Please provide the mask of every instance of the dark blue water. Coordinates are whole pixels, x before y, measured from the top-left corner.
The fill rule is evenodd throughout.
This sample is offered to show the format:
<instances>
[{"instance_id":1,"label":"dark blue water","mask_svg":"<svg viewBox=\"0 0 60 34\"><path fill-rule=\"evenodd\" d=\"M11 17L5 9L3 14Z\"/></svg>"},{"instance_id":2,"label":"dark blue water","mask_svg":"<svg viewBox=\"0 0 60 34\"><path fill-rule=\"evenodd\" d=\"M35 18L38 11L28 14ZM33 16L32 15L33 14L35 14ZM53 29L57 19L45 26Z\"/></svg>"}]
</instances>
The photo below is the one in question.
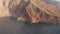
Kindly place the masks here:
<instances>
[{"instance_id":1,"label":"dark blue water","mask_svg":"<svg viewBox=\"0 0 60 34\"><path fill-rule=\"evenodd\" d=\"M41 23L37 24L31 24L23 22L18 22L15 18L9 17L1 17L0 20L0 34L60 34L60 24L45 24Z\"/></svg>"}]
</instances>

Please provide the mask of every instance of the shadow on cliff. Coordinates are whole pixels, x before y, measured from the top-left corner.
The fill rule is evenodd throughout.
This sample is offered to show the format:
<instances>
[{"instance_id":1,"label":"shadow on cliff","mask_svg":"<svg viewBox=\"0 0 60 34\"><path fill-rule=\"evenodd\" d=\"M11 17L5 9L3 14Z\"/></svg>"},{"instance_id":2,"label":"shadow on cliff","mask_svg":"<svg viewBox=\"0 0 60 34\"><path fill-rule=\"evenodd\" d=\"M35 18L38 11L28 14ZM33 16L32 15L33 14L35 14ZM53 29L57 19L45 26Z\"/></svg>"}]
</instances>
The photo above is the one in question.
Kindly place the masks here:
<instances>
[{"instance_id":1,"label":"shadow on cliff","mask_svg":"<svg viewBox=\"0 0 60 34\"><path fill-rule=\"evenodd\" d=\"M9 3L9 11L12 17L18 18L18 17L22 16L27 18L28 16L25 10L25 6L26 7L29 5L30 1L20 0L19 4L14 6L15 2L14 4L15 0L11 1ZM13 5L11 4L14 3Z\"/></svg>"}]
</instances>

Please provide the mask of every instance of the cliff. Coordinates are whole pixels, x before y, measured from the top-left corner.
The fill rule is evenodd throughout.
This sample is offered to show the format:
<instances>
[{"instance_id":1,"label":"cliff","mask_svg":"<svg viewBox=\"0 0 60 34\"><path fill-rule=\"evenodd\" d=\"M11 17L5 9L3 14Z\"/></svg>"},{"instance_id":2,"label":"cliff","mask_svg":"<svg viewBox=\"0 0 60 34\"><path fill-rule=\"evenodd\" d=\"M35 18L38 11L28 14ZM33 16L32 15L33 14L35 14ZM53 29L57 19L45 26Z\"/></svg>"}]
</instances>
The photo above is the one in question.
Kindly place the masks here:
<instances>
[{"instance_id":1,"label":"cliff","mask_svg":"<svg viewBox=\"0 0 60 34\"><path fill-rule=\"evenodd\" d=\"M15 12L13 10L17 8L13 8L13 5L15 5L15 6L19 4L20 2L20 0L0 0L0 17L11 16L9 8L10 8L10 5L13 9L10 11L13 13Z\"/></svg>"},{"instance_id":2,"label":"cliff","mask_svg":"<svg viewBox=\"0 0 60 34\"><path fill-rule=\"evenodd\" d=\"M27 8L26 9L28 14L30 18L32 23L44 22L42 23L46 22L47 23L56 23L60 22L59 18L60 20L60 10L55 6L51 4L46 3L45 1L39 0L35 1L37 0L31 0L31 1Z\"/></svg>"},{"instance_id":3,"label":"cliff","mask_svg":"<svg viewBox=\"0 0 60 34\"><path fill-rule=\"evenodd\" d=\"M31 21L33 23L43 22L50 23L60 22L60 10L54 5L48 3L43 0L0 0L0 17L11 16L17 18L17 20L27 21Z\"/></svg>"}]
</instances>

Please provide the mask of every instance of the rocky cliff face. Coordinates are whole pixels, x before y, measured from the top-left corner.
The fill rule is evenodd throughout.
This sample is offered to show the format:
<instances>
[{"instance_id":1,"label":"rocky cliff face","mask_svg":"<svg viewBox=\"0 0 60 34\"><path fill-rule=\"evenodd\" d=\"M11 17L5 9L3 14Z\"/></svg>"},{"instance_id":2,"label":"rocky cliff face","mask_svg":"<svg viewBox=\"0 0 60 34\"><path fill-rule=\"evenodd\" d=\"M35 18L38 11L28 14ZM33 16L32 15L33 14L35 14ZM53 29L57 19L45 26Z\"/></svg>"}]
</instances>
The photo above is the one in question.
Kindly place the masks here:
<instances>
[{"instance_id":1,"label":"rocky cliff face","mask_svg":"<svg viewBox=\"0 0 60 34\"><path fill-rule=\"evenodd\" d=\"M37 0L31 0L30 4L29 5L26 9L28 11L26 11L28 14L30 18L32 23L44 22L45 24L45 22L48 23L55 23L60 22L59 20L60 18L60 14L59 16L60 12L59 9L55 6L51 4L44 2L46 1L39 0L35 1Z\"/></svg>"},{"instance_id":2,"label":"rocky cliff face","mask_svg":"<svg viewBox=\"0 0 60 34\"><path fill-rule=\"evenodd\" d=\"M0 0L0 17L9 16L11 16L10 12L11 11L11 13L14 13L13 9L14 10L18 10L15 8L14 7L20 3L20 0ZM11 9L10 11L9 9L10 7Z\"/></svg>"},{"instance_id":3,"label":"rocky cliff face","mask_svg":"<svg viewBox=\"0 0 60 34\"><path fill-rule=\"evenodd\" d=\"M11 16L11 15L16 17L16 16L19 16L19 14L21 14L21 12L24 9L24 7L26 7L30 3L25 1L29 1L29 0L0 0L0 17L3 17L3 16ZM42 2L43 0L42 1L41 0L37 0L37 2L40 1L40 3L39 4L40 6L39 7L43 7L43 8L40 8L43 9L44 7L47 7L47 4L45 2ZM50 3L51 4L54 2L49 0L46 0L46 2ZM32 3L34 0L32 0ZM48 7L50 7L49 5ZM48 10L49 8L47 8ZM42 6L45 5L45 6ZM42 4L44 4L42 5ZM31 1L31 0L30 0ZM50 2L49 2L50 1ZM36 3L36 2L35 2ZM55 3L56 4L56 3ZM37 4L36 4L37 5ZM52 7L52 6L51 6ZM54 6L53 7L54 7ZM22 10L21 9L22 9ZM56 9L55 9L56 10ZM20 13L19 12L20 12ZM22 13L23 13L23 12Z\"/></svg>"},{"instance_id":4,"label":"rocky cliff face","mask_svg":"<svg viewBox=\"0 0 60 34\"><path fill-rule=\"evenodd\" d=\"M25 13L25 8L23 7L25 7L29 4L29 0L0 0L0 17L8 16L19 17L27 13Z\"/></svg>"},{"instance_id":5,"label":"rocky cliff face","mask_svg":"<svg viewBox=\"0 0 60 34\"><path fill-rule=\"evenodd\" d=\"M57 7L48 3L47 3L43 0L0 0L1 4L0 2L0 17L8 16L12 16L18 18L17 20L24 20L22 21L26 20L24 21L30 21L35 23L40 22L45 22L49 23L50 21L50 23L57 22L58 21L59 23L60 16L60 12L57 8Z\"/></svg>"},{"instance_id":6,"label":"rocky cliff face","mask_svg":"<svg viewBox=\"0 0 60 34\"><path fill-rule=\"evenodd\" d=\"M9 12L8 7L9 0L0 0L0 17L9 16L10 16Z\"/></svg>"}]
</instances>

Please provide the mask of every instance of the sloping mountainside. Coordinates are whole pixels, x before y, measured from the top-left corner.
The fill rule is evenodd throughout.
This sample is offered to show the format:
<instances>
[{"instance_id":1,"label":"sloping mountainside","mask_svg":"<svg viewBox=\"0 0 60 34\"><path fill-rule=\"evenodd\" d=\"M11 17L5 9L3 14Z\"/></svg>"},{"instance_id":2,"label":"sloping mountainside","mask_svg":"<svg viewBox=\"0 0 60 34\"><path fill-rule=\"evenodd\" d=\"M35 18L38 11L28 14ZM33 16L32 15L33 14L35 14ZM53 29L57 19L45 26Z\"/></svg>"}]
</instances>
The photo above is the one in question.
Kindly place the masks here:
<instances>
[{"instance_id":1,"label":"sloping mountainside","mask_svg":"<svg viewBox=\"0 0 60 34\"><path fill-rule=\"evenodd\" d=\"M60 10L57 8L58 7L54 5L54 2L53 5L50 3L49 4L47 0L46 1L42 0L0 0L1 4L0 2L0 17L9 16L16 17L18 19L16 20L22 21L20 20L25 21L31 21L33 23L43 22L50 23L60 22L60 19L59 21L60 17Z\"/></svg>"},{"instance_id":2,"label":"sloping mountainside","mask_svg":"<svg viewBox=\"0 0 60 34\"><path fill-rule=\"evenodd\" d=\"M60 8L60 2L59 2L55 0L43 0L46 2L50 4L55 5L59 10Z\"/></svg>"}]
</instances>

